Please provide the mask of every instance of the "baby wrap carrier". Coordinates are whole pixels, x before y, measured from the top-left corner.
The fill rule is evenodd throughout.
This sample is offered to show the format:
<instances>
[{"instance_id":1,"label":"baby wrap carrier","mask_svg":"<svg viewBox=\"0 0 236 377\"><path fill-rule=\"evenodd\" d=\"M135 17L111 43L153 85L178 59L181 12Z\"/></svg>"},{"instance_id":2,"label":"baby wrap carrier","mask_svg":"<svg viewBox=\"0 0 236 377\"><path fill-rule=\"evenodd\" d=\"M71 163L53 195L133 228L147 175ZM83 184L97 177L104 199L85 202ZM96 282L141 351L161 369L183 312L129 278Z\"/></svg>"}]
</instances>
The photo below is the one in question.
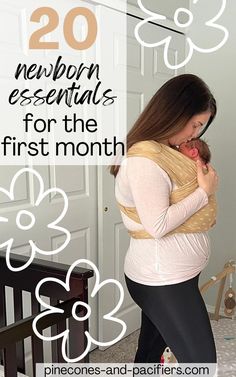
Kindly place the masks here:
<instances>
[{"instance_id":1,"label":"baby wrap carrier","mask_svg":"<svg viewBox=\"0 0 236 377\"><path fill-rule=\"evenodd\" d=\"M178 187L178 188L170 193L170 205L177 203L195 191L198 187L196 163L188 157L177 151L165 145L152 140L151 140L134 143L129 149L127 153L127 157L131 157L136 156L149 158L155 162L167 173L170 178ZM166 235L170 235L174 233L191 233L208 231L214 224L216 219L216 200L214 195L210 195L208 199L208 204L194 214L182 224ZM141 224L141 221L135 207L126 207L117 202L121 211L134 221ZM136 231L128 231L131 237L140 239L147 238L153 238L149 233L144 230L140 230Z\"/></svg>"}]
</instances>

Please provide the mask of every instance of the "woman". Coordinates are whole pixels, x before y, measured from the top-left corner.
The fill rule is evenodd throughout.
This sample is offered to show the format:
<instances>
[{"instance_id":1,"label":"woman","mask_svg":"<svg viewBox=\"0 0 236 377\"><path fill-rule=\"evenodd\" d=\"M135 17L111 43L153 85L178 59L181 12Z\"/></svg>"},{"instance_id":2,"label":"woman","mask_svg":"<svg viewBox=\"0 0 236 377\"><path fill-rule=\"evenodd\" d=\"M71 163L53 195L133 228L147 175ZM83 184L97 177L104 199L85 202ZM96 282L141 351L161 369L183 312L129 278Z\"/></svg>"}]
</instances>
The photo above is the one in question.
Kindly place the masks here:
<instances>
[{"instance_id":1,"label":"woman","mask_svg":"<svg viewBox=\"0 0 236 377\"><path fill-rule=\"evenodd\" d=\"M209 240L207 231L215 222L214 194L216 190L218 177L212 166L208 164L208 174L204 173L200 163L191 160L176 150L180 144L202 135L216 116L216 102L207 85L197 76L190 74L184 74L173 78L164 84L152 98L130 131L127 136L127 156L120 165L112 165L110 171L116 178L116 198L121 211L122 219L131 236L130 244L125 260L125 276L128 289L133 299L142 310L142 320L137 352L135 358L135 363L159 362L164 349L169 346L179 363L216 363L216 351L208 314L198 287L199 275L208 263L210 252ZM184 175L185 182L181 181Z\"/></svg>"}]
</instances>

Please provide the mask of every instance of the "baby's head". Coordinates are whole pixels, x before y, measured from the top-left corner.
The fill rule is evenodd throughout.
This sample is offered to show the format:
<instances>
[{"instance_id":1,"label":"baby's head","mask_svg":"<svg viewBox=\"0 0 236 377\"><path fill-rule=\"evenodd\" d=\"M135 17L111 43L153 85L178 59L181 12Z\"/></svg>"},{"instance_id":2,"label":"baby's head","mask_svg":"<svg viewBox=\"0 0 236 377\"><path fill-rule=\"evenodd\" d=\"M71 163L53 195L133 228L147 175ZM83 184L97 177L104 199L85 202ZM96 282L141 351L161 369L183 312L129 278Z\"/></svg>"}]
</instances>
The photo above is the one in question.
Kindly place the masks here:
<instances>
[{"instance_id":1,"label":"baby's head","mask_svg":"<svg viewBox=\"0 0 236 377\"><path fill-rule=\"evenodd\" d=\"M201 139L195 138L190 141L183 143L179 146L179 151L190 158L196 161L196 160L201 159L204 164L206 164L210 162L211 157L211 153L208 145L205 141Z\"/></svg>"}]
</instances>

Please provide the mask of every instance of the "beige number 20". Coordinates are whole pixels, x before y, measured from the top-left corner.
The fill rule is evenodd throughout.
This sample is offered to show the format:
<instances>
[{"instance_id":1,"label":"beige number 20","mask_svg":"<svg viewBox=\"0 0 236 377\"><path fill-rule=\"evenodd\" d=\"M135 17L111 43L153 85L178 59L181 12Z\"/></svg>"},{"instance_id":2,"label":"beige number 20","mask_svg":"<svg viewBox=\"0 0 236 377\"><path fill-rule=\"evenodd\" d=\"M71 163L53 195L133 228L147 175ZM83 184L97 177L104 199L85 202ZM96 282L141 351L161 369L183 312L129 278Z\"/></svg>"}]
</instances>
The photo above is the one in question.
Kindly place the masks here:
<instances>
[{"instance_id":1,"label":"beige number 20","mask_svg":"<svg viewBox=\"0 0 236 377\"><path fill-rule=\"evenodd\" d=\"M65 18L63 27L64 35L65 39L67 43L71 48L79 50L83 50L87 49L95 42L97 34L97 23L96 18L93 12L87 8L81 7L76 7L67 13ZM42 16L47 15L48 17L48 24L34 32L30 37L29 46L30 49L59 49L59 42L43 42L39 40L45 35L56 29L59 23L59 16L57 12L53 8L47 7L42 7L37 9L33 12L31 16L30 21L35 22L40 22ZM74 21L77 16L83 16L87 19L88 29L87 35L85 40L81 41L76 40L73 31Z\"/></svg>"}]
</instances>

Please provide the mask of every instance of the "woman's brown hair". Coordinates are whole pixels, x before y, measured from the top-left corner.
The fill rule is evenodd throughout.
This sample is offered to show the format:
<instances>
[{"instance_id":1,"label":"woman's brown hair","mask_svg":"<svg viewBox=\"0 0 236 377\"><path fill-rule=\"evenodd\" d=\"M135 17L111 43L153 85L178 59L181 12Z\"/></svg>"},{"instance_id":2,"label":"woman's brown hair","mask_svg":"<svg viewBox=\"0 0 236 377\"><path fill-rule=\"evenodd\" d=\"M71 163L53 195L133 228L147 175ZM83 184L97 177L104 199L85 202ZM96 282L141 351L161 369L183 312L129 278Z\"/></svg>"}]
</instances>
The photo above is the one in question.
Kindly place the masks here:
<instances>
[{"instance_id":1,"label":"woman's brown hair","mask_svg":"<svg viewBox=\"0 0 236 377\"><path fill-rule=\"evenodd\" d=\"M160 142L172 137L184 128L187 123L194 115L210 110L211 114L210 118L206 126L207 129L216 115L217 108L215 99L205 82L197 76L192 74L182 74L169 80L156 92L140 115L127 135L127 151L134 144L140 141L149 140L154 140ZM110 173L115 176L117 175L120 165L110 165Z\"/></svg>"}]
</instances>

